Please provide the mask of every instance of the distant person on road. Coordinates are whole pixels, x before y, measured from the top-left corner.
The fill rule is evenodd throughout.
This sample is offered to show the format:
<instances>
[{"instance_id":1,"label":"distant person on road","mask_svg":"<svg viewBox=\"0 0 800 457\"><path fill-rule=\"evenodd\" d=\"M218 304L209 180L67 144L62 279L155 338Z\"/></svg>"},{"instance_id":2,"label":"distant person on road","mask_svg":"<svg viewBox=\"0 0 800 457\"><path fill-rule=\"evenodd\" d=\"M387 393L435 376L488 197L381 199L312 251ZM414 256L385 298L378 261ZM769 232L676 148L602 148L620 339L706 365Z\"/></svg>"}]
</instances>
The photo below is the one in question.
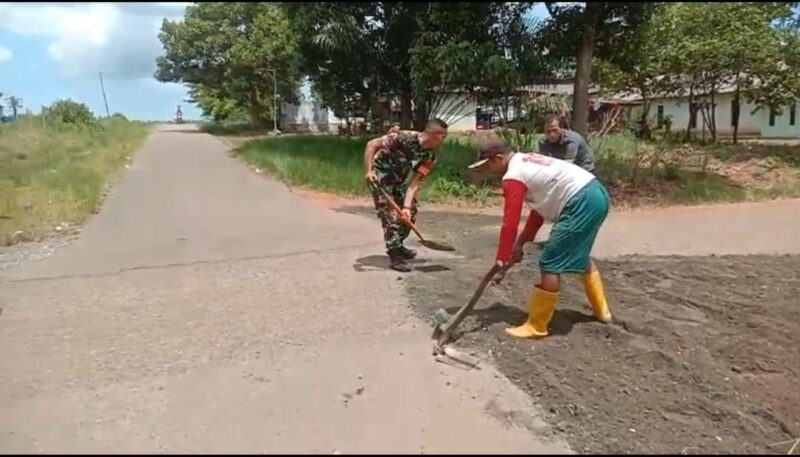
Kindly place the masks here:
<instances>
[{"instance_id":1,"label":"distant person on road","mask_svg":"<svg viewBox=\"0 0 800 457\"><path fill-rule=\"evenodd\" d=\"M593 154L587 142L579 133L562 127L560 117L556 115L551 115L546 118L545 123L544 138L539 141L539 152L544 155L574 163L585 170L596 175Z\"/></svg>"},{"instance_id":2,"label":"distant person on road","mask_svg":"<svg viewBox=\"0 0 800 457\"><path fill-rule=\"evenodd\" d=\"M443 144L446 138L448 125L440 119L432 119L427 122L424 132L404 131L391 132L368 142L365 149L364 162L365 179L371 188L377 216L381 221L387 253L390 259L390 268L404 273L412 270L406 261L416 257L416 252L403 246L404 242L411 230L401 220L416 221L417 207L416 197L421 184L425 178L429 176L436 162L435 150ZM402 210L403 215L399 216L389 204L384 196L378 189L382 190L393 199Z\"/></svg>"},{"instance_id":3,"label":"distant person on road","mask_svg":"<svg viewBox=\"0 0 800 457\"><path fill-rule=\"evenodd\" d=\"M605 187L589 172L569 162L539 154L515 152L501 140L487 140L480 148L479 160L469 167L484 173L502 178L504 201L504 214L495 261L503 269L522 260L524 244L533 240L543 220L554 222L550 237L539 257L540 283L535 286L528 304L529 313L526 322L517 327L505 329L509 335L520 338L535 338L547 336L549 324L558 302L562 273L580 273L587 297L597 319L602 322L610 322L611 317L599 273L590 255L595 239L609 211L610 199ZM523 204L527 204L531 210L522 233L517 236Z\"/></svg>"}]
</instances>

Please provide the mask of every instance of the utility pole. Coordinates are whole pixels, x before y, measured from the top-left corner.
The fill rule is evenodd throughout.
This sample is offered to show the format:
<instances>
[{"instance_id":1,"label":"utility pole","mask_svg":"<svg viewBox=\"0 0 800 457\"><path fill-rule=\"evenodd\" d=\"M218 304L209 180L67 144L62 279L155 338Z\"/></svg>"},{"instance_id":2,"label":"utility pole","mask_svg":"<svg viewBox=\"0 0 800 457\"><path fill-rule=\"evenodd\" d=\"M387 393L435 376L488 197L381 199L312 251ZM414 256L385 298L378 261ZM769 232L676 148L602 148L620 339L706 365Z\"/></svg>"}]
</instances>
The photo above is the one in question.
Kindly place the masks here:
<instances>
[{"instance_id":1,"label":"utility pole","mask_svg":"<svg viewBox=\"0 0 800 457\"><path fill-rule=\"evenodd\" d=\"M109 107L108 106L105 89L104 88L104 84L102 71L99 71L99 76L101 88L102 93L105 106L106 114L107 112L107 117L110 117Z\"/></svg>"}]
</instances>

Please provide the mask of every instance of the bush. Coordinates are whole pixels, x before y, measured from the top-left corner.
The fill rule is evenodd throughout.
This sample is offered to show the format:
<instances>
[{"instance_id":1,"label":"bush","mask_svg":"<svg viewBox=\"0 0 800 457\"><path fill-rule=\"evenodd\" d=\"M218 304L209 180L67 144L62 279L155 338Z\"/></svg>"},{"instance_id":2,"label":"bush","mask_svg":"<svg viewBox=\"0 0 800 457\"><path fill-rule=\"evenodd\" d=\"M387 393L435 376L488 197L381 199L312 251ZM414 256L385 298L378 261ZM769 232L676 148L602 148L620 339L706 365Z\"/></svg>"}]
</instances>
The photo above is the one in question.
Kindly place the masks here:
<instances>
[{"instance_id":1,"label":"bush","mask_svg":"<svg viewBox=\"0 0 800 457\"><path fill-rule=\"evenodd\" d=\"M96 125L96 120L95 116L86 104L76 102L68 99L66 100L58 100L44 110L47 120L53 120L67 124L79 126Z\"/></svg>"}]
</instances>

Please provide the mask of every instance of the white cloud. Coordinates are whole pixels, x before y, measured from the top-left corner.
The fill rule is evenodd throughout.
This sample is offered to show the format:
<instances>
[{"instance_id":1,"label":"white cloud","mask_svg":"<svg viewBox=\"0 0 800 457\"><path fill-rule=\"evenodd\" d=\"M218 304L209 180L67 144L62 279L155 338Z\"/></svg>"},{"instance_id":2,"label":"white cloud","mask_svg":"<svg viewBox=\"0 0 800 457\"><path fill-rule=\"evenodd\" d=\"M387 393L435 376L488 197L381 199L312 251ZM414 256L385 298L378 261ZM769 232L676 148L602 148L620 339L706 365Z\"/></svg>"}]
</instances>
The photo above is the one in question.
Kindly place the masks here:
<instances>
[{"instance_id":1,"label":"white cloud","mask_svg":"<svg viewBox=\"0 0 800 457\"><path fill-rule=\"evenodd\" d=\"M11 50L3 46L0 46L0 63L6 62L11 60L13 56L13 54Z\"/></svg>"},{"instance_id":2,"label":"white cloud","mask_svg":"<svg viewBox=\"0 0 800 457\"><path fill-rule=\"evenodd\" d=\"M0 3L0 27L17 34L40 36L49 40L48 53L57 63L60 74L67 78L94 76L101 70L110 78L130 79L134 78L151 77L155 69L155 58L163 51L157 35L163 18L174 19L181 18L188 3L51 3Z\"/></svg>"}]
</instances>

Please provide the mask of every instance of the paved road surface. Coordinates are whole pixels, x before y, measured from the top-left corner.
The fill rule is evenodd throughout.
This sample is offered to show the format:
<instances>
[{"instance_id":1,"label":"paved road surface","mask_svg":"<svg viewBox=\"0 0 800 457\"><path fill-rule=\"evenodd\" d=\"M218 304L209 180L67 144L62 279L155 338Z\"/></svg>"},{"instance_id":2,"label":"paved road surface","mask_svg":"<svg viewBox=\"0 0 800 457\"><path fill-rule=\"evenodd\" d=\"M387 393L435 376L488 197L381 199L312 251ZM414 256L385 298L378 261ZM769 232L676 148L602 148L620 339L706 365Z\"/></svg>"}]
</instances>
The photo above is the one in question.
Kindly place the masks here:
<instances>
[{"instance_id":1,"label":"paved road surface","mask_svg":"<svg viewBox=\"0 0 800 457\"><path fill-rule=\"evenodd\" d=\"M226 154L226 146L208 135L164 126L151 137L109 197L103 211L88 224L78 242L48 258L0 272L0 452L77 453L256 453L260 452L505 453L569 452L563 443L543 444L535 433L543 427L527 397L486 365L482 371L463 372L434 363L430 357L429 326L412 318L395 273L380 269L357 272L352 266L355 259L382 253L378 221L326 210L300 200L283 187L256 174Z\"/></svg>"}]
</instances>

